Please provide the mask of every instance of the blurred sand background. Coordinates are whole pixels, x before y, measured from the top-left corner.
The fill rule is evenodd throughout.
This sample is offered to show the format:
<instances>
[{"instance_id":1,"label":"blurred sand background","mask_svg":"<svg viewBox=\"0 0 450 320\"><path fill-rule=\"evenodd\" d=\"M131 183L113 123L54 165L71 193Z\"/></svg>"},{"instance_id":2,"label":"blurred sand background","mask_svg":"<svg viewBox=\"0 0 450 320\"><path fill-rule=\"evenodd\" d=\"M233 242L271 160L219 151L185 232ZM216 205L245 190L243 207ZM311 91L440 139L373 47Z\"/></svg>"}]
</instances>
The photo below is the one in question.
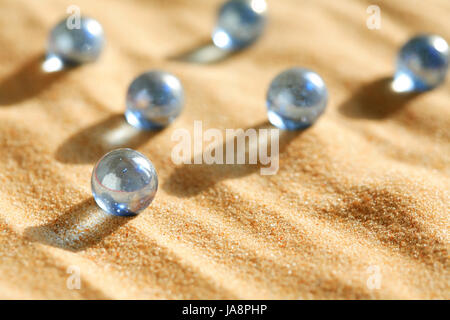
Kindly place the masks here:
<instances>
[{"instance_id":1,"label":"blurred sand background","mask_svg":"<svg viewBox=\"0 0 450 320\"><path fill-rule=\"evenodd\" d=\"M0 204L0 298L145 299L450 299L449 245L450 135L450 80L437 90L416 96L396 96L387 89L388 78L393 74L397 50L409 37L422 32L438 33L450 42L450 4L448 0L418 1L389 1L269 0L270 24L264 37L250 49L209 65L180 59L208 44L219 0L139 0L130 1L108 0L0 0ZM203 128L259 128L268 126L265 105L266 89L275 75L290 66L305 66L318 72L327 84L331 95L327 111L313 127L303 132L281 134L280 170L275 176L260 176L258 166L174 165L171 160L171 135L178 127L193 130L194 120L203 120ZM159 172L160 189L153 204L135 219L110 217L99 210L91 196L90 177L93 164L108 150L123 146L138 149L150 158ZM176 74L185 85L187 103L184 112L174 124L159 133L140 133L124 124L125 92L134 77L147 69L162 69ZM74 4L103 24L108 44L99 62L56 73L46 74L40 71L49 29L66 15L67 6ZM366 28L368 5L380 5L382 17L381 31ZM81 271L81 290L70 290L66 285L74 265ZM380 289L371 289L370 284L379 269Z\"/></svg>"}]
</instances>

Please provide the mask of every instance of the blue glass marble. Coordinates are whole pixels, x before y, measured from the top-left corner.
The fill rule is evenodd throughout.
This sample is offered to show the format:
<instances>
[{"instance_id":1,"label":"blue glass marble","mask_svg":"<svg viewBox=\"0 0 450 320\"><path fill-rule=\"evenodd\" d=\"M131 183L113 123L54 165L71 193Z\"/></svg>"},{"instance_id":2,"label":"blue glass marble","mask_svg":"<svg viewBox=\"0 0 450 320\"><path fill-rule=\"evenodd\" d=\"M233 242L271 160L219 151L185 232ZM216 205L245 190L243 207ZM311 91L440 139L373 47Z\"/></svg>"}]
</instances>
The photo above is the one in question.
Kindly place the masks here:
<instances>
[{"instance_id":1,"label":"blue glass marble","mask_svg":"<svg viewBox=\"0 0 450 320\"><path fill-rule=\"evenodd\" d=\"M127 92L126 103L127 108L125 115L128 122L135 127L146 130L158 130L168 125L176 119L182 111L184 103L184 91L181 83L178 78L169 73L160 71L151 71L138 76L131 84Z\"/></svg>"},{"instance_id":2,"label":"blue glass marble","mask_svg":"<svg viewBox=\"0 0 450 320\"><path fill-rule=\"evenodd\" d=\"M446 41L438 35L420 35L411 39L401 48L397 60L397 69L394 78L394 84L400 89L404 89L404 91L424 91L432 89L438 86L444 82L447 73L449 62L449 47Z\"/></svg>"},{"instance_id":3,"label":"blue glass marble","mask_svg":"<svg viewBox=\"0 0 450 320\"><path fill-rule=\"evenodd\" d=\"M212 35L213 42L219 48L232 51L241 49L248 46L258 39L264 31L267 20L267 5L265 0L229 0L220 9L217 23Z\"/></svg>"},{"instance_id":4,"label":"blue glass marble","mask_svg":"<svg viewBox=\"0 0 450 320\"><path fill-rule=\"evenodd\" d=\"M306 128L313 124L324 111L326 107L328 98L328 92L325 84L321 77L316 73L310 70L302 68L292 68L283 72L276 77L271 84L267 96L268 120L275 126L281 129L293 130L297 130Z\"/></svg>"},{"instance_id":5,"label":"blue glass marble","mask_svg":"<svg viewBox=\"0 0 450 320\"><path fill-rule=\"evenodd\" d=\"M113 215L128 216L136 215L148 207L154 198L158 187L158 180L156 171L152 163L143 154L131 149L117 149L108 153L97 162L92 173L91 181L92 193L97 204L105 211Z\"/></svg>"},{"instance_id":6,"label":"blue glass marble","mask_svg":"<svg viewBox=\"0 0 450 320\"><path fill-rule=\"evenodd\" d=\"M68 19L64 19L51 30L48 43L47 56L60 58L65 64L79 64L92 62L97 60L104 46L105 40L103 29L99 22L91 18L81 17L79 25L72 25Z\"/></svg>"}]
</instances>

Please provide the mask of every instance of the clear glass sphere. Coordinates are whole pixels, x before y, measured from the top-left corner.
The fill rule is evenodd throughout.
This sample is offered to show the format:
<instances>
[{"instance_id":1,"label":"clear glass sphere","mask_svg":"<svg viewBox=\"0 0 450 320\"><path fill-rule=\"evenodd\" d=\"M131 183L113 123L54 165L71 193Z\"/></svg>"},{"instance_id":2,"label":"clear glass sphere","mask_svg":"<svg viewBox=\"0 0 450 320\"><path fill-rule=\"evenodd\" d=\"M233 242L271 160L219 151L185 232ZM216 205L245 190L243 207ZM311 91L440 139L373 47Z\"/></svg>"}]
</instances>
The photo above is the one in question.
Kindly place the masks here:
<instances>
[{"instance_id":1,"label":"clear glass sphere","mask_svg":"<svg viewBox=\"0 0 450 320\"><path fill-rule=\"evenodd\" d=\"M47 55L53 57L55 56L59 58L64 62L70 64L78 64L90 62L97 60L104 46L105 40L103 29L99 22L91 18L81 17L78 25L75 20L65 19L60 22L51 30L48 43Z\"/></svg>"},{"instance_id":2,"label":"clear glass sphere","mask_svg":"<svg viewBox=\"0 0 450 320\"><path fill-rule=\"evenodd\" d=\"M160 71L151 71L138 76L131 84L128 90L126 101L127 109L125 113L125 117L130 124L138 128L148 130L155 130L160 129L168 125L178 117L182 110L184 103L184 91L181 83L177 77L169 73Z\"/></svg>"},{"instance_id":3,"label":"clear glass sphere","mask_svg":"<svg viewBox=\"0 0 450 320\"><path fill-rule=\"evenodd\" d=\"M445 80L449 64L449 47L447 43L442 37L435 35L419 35L409 40L400 50L397 60L397 68L394 79L394 83L404 86L405 91L423 91L432 89L442 84Z\"/></svg>"},{"instance_id":4,"label":"clear glass sphere","mask_svg":"<svg viewBox=\"0 0 450 320\"><path fill-rule=\"evenodd\" d=\"M91 180L92 193L97 204L105 211L113 215L128 216L136 215L148 207L154 198L158 187L158 180L156 171L151 161L142 154L134 150L125 148L111 151L104 156L98 161L93 170Z\"/></svg>"},{"instance_id":5,"label":"clear glass sphere","mask_svg":"<svg viewBox=\"0 0 450 320\"><path fill-rule=\"evenodd\" d=\"M267 98L268 117L270 122L275 126L281 129L294 130L303 129L313 124L316 120L324 111L326 107L328 99L328 92L325 84L321 77L316 73L310 70L302 68L292 68L283 72L276 77L271 84L268 91Z\"/></svg>"},{"instance_id":6,"label":"clear glass sphere","mask_svg":"<svg viewBox=\"0 0 450 320\"><path fill-rule=\"evenodd\" d=\"M267 20L267 5L265 0L229 0L220 9L217 23L212 35L213 42L218 47L227 50L239 50L249 45L258 39L264 31Z\"/></svg>"}]
</instances>

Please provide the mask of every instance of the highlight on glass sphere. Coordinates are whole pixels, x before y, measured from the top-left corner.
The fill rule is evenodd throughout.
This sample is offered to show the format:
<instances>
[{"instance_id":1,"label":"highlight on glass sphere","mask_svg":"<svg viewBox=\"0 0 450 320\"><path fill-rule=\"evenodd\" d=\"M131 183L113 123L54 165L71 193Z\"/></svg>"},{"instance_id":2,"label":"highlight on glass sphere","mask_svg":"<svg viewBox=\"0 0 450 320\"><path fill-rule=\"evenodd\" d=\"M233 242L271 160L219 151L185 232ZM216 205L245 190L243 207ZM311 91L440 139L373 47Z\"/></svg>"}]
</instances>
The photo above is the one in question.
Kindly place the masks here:
<instances>
[{"instance_id":1,"label":"highlight on glass sphere","mask_svg":"<svg viewBox=\"0 0 450 320\"><path fill-rule=\"evenodd\" d=\"M397 68L392 85L392 89L396 92L426 91L435 88L444 82L448 71L449 61L449 47L446 41L441 37L437 35L418 35L409 40L400 50L397 59Z\"/></svg>"},{"instance_id":2,"label":"highlight on glass sphere","mask_svg":"<svg viewBox=\"0 0 450 320\"><path fill-rule=\"evenodd\" d=\"M58 58L63 64L72 65L93 62L98 59L103 49L105 42L104 32L102 26L97 20L87 17L80 17L78 22L73 23L67 18L61 21L52 29L48 40L47 57L47 61L56 61ZM51 62L54 64L57 62Z\"/></svg>"},{"instance_id":3,"label":"highlight on glass sphere","mask_svg":"<svg viewBox=\"0 0 450 320\"><path fill-rule=\"evenodd\" d=\"M178 117L182 110L184 105L184 89L179 79L170 73L162 71L149 71L138 76L130 85L127 93L126 102L127 108L125 114L128 123L137 128L147 130L158 130L163 128L170 124Z\"/></svg>"},{"instance_id":4,"label":"highlight on glass sphere","mask_svg":"<svg viewBox=\"0 0 450 320\"><path fill-rule=\"evenodd\" d=\"M324 111L326 107L328 99L328 92L325 84L322 78L316 72L303 68L291 68L281 73L272 81L267 94L267 104L269 121L275 126L281 129L294 130L304 129L312 125Z\"/></svg>"},{"instance_id":5,"label":"highlight on glass sphere","mask_svg":"<svg viewBox=\"0 0 450 320\"><path fill-rule=\"evenodd\" d=\"M219 11L217 23L212 35L212 40L216 46L224 50L233 51L245 48L257 40L263 34L267 21L267 5L265 0L231 0L224 3Z\"/></svg>"},{"instance_id":6,"label":"highlight on glass sphere","mask_svg":"<svg viewBox=\"0 0 450 320\"><path fill-rule=\"evenodd\" d=\"M126 148L120 148L112 151L103 156L97 163L94 168L92 173L91 182L92 192L95 200L99 207L110 214L122 216L130 216L137 215L150 205L156 194L158 186L158 179L156 171L151 161L140 152Z\"/></svg>"}]
</instances>

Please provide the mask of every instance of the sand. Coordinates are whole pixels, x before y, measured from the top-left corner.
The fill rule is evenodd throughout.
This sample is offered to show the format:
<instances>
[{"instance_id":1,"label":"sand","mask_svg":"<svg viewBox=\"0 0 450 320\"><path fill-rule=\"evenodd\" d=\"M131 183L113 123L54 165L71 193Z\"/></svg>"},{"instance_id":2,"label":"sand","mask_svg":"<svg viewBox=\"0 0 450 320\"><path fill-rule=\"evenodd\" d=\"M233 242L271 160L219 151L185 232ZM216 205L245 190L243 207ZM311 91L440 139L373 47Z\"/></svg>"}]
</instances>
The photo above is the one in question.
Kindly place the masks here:
<instances>
[{"instance_id":1,"label":"sand","mask_svg":"<svg viewBox=\"0 0 450 320\"><path fill-rule=\"evenodd\" d=\"M197 61L207 48L219 1L162 1L76 0L83 14L99 19L107 35L107 47L99 62L47 75L41 69L48 30L65 15L67 7L75 1L2 0L0 6L0 137L0 298L51 299L450 299L449 249L450 131L450 81L434 91L418 95L398 96L388 89L398 49L410 36L423 32L437 33L450 41L450 5L447 0L419 1L269 1L270 24L262 40L247 50L218 61ZM280 134L280 169L276 175L262 176L259 165L174 165L171 158L173 131L183 128L193 131L194 120L203 120L203 128L269 128L265 106L265 92L274 76L290 66L304 66L319 72L329 87L330 99L327 111L315 125L304 132ZM135 219L111 217L99 210L90 193L90 178L93 165L106 152L117 147L132 147L148 156L158 170L160 186L153 204ZM134 77L147 69L162 69L176 74L184 84L187 99L184 113L169 127L159 133L144 133L131 129L123 120L126 88ZM369 30L366 25L368 5L379 4L382 20L381 30Z\"/></svg>"}]
</instances>

